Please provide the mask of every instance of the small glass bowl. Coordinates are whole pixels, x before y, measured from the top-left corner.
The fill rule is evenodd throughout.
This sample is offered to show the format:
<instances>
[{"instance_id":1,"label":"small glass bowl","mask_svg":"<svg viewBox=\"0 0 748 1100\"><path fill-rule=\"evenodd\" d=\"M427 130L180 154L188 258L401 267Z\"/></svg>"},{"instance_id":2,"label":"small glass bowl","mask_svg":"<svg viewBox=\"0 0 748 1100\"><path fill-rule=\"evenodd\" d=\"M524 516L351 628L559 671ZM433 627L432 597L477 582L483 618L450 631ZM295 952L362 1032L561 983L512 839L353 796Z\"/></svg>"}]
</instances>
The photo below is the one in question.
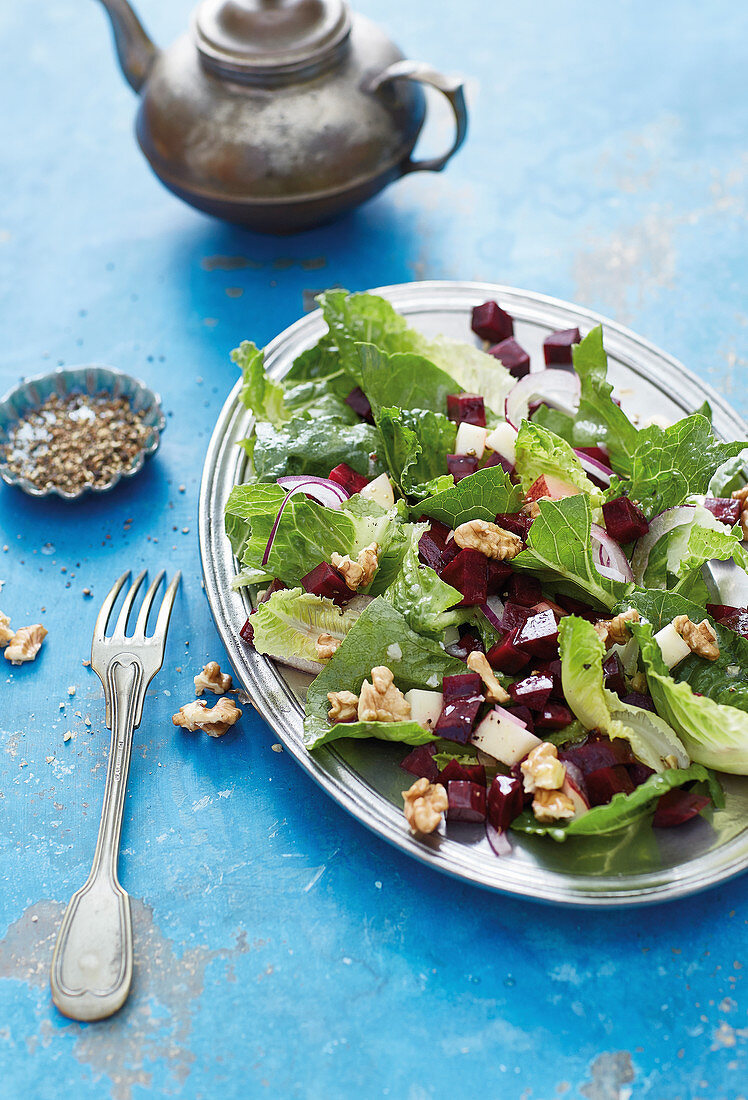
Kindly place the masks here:
<instances>
[{"instance_id":1,"label":"small glass bowl","mask_svg":"<svg viewBox=\"0 0 748 1100\"><path fill-rule=\"evenodd\" d=\"M64 368L28 379L0 398L0 476L7 484L16 486L34 497L57 496L66 500L77 499L89 492L100 493L109 491L124 477L132 477L140 471L146 458L156 453L165 424L160 397L141 381L123 372L104 366L91 365L75 368ZM126 397L135 412L145 411L144 422L150 429L145 444L135 457L129 468L119 471L107 484L96 487L86 486L71 493L53 485L41 489L26 479L10 471L3 453L13 427L19 419L38 408L54 393L63 398L76 393L85 393L91 396L102 394L113 397Z\"/></svg>"}]
</instances>

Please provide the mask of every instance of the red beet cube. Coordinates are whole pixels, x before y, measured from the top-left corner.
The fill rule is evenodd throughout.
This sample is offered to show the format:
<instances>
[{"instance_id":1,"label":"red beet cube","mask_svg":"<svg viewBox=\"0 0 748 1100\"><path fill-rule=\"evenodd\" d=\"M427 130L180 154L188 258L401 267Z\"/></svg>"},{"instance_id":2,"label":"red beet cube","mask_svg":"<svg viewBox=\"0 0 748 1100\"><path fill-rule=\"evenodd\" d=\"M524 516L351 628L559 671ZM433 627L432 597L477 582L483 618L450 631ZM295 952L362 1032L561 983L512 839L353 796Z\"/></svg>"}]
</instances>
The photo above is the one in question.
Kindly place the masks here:
<instances>
[{"instance_id":1,"label":"red beet cube","mask_svg":"<svg viewBox=\"0 0 748 1100\"><path fill-rule=\"evenodd\" d=\"M370 403L365 393L360 387L355 387L345 399L345 402L355 413L368 422L373 424L374 420Z\"/></svg>"},{"instance_id":2,"label":"red beet cube","mask_svg":"<svg viewBox=\"0 0 748 1100\"><path fill-rule=\"evenodd\" d=\"M342 463L330 471L328 479L342 486L348 493L352 495L361 491L369 482L368 478L358 473L345 463Z\"/></svg>"},{"instance_id":3,"label":"red beet cube","mask_svg":"<svg viewBox=\"0 0 748 1100\"><path fill-rule=\"evenodd\" d=\"M486 426L484 399L481 395L469 393L447 395L447 414L449 419L458 423L465 422L483 427Z\"/></svg>"},{"instance_id":4,"label":"red beet cube","mask_svg":"<svg viewBox=\"0 0 748 1100\"><path fill-rule=\"evenodd\" d=\"M544 674L538 674L529 676L521 680L516 681L508 687L509 693L516 704L527 706L531 711L543 711L549 699L553 685L552 679Z\"/></svg>"},{"instance_id":5,"label":"red beet cube","mask_svg":"<svg viewBox=\"0 0 748 1100\"><path fill-rule=\"evenodd\" d=\"M486 773L484 765L465 765L453 757L445 766L438 775L438 781L445 785L452 781L462 781L485 785L486 781Z\"/></svg>"},{"instance_id":6,"label":"red beet cube","mask_svg":"<svg viewBox=\"0 0 748 1100\"><path fill-rule=\"evenodd\" d=\"M511 602L506 602L501 620L501 626L503 630L510 631L523 626L532 613L532 609L517 603Z\"/></svg>"},{"instance_id":7,"label":"red beet cube","mask_svg":"<svg viewBox=\"0 0 748 1100\"><path fill-rule=\"evenodd\" d=\"M481 694L483 689L482 682L479 674L468 672L444 676L442 687L443 700L445 703L459 698Z\"/></svg>"},{"instance_id":8,"label":"red beet cube","mask_svg":"<svg viewBox=\"0 0 748 1100\"><path fill-rule=\"evenodd\" d=\"M742 608L731 608L729 613L718 620L720 625L734 632L748 638L748 609ZM709 604L706 609L709 611Z\"/></svg>"},{"instance_id":9,"label":"red beet cube","mask_svg":"<svg viewBox=\"0 0 748 1100\"><path fill-rule=\"evenodd\" d=\"M510 577L507 587L507 598L517 604L530 608L534 607L542 598L542 591L540 583L537 579L526 574L514 573Z\"/></svg>"},{"instance_id":10,"label":"red beet cube","mask_svg":"<svg viewBox=\"0 0 748 1100\"><path fill-rule=\"evenodd\" d=\"M649 529L649 524L641 509L627 497L622 496L603 504L602 508L604 520L607 532L615 541L622 545L633 541L646 534Z\"/></svg>"},{"instance_id":11,"label":"red beet cube","mask_svg":"<svg viewBox=\"0 0 748 1100\"><path fill-rule=\"evenodd\" d=\"M419 559L439 573L445 563L445 554L448 538L452 530L439 521L431 520L429 530L424 533L419 541ZM455 543L451 540L450 552Z\"/></svg>"},{"instance_id":12,"label":"red beet cube","mask_svg":"<svg viewBox=\"0 0 748 1100\"><path fill-rule=\"evenodd\" d=\"M484 554L474 549L469 548L459 550L455 557L442 568L441 579L462 593L462 599L457 606L471 606L485 603L487 596L488 573L487 566L488 560Z\"/></svg>"},{"instance_id":13,"label":"red beet cube","mask_svg":"<svg viewBox=\"0 0 748 1100\"><path fill-rule=\"evenodd\" d=\"M598 770L636 763L628 741L620 738L611 739L601 738L599 739L589 739L584 743L570 746L560 751L559 755L562 760L569 761L579 767L584 775Z\"/></svg>"},{"instance_id":14,"label":"red beet cube","mask_svg":"<svg viewBox=\"0 0 748 1100\"><path fill-rule=\"evenodd\" d=\"M604 684L606 688L620 696L626 692L623 666L618 653L614 653L604 661L602 667Z\"/></svg>"},{"instance_id":15,"label":"red beet cube","mask_svg":"<svg viewBox=\"0 0 748 1100\"><path fill-rule=\"evenodd\" d=\"M552 609L531 615L520 629L517 638L517 644L524 650L535 656L551 660L558 655L558 625Z\"/></svg>"},{"instance_id":16,"label":"red beet cube","mask_svg":"<svg viewBox=\"0 0 748 1100\"><path fill-rule=\"evenodd\" d=\"M459 483L464 478L476 472L479 465L479 460L476 455L447 455L447 471L453 476L455 483Z\"/></svg>"},{"instance_id":17,"label":"red beet cube","mask_svg":"<svg viewBox=\"0 0 748 1100\"><path fill-rule=\"evenodd\" d=\"M508 564L493 559L489 559L487 573L487 589L488 595L495 595L502 591L507 578L511 575L511 568Z\"/></svg>"},{"instance_id":18,"label":"red beet cube","mask_svg":"<svg viewBox=\"0 0 748 1100\"><path fill-rule=\"evenodd\" d=\"M553 660L542 664L536 671L541 672L550 677L553 682L553 686L550 698L561 702L565 702L562 684L561 660Z\"/></svg>"},{"instance_id":19,"label":"red beet cube","mask_svg":"<svg viewBox=\"0 0 748 1100\"><path fill-rule=\"evenodd\" d=\"M417 777L427 778L431 782L436 782L439 770L433 758L436 750L434 743L417 747L403 759L399 766L404 770Z\"/></svg>"},{"instance_id":20,"label":"red beet cube","mask_svg":"<svg viewBox=\"0 0 748 1100\"><path fill-rule=\"evenodd\" d=\"M591 606L575 598L558 593L556 597L557 602L563 609L569 613L595 622L601 618L600 613L595 611Z\"/></svg>"},{"instance_id":21,"label":"red beet cube","mask_svg":"<svg viewBox=\"0 0 748 1100\"><path fill-rule=\"evenodd\" d=\"M634 785L625 766L621 765L616 765L611 767L605 767L585 774L585 780L591 806L608 804L616 793L631 793L634 789Z\"/></svg>"},{"instance_id":22,"label":"red beet cube","mask_svg":"<svg viewBox=\"0 0 748 1100\"><path fill-rule=\"evenodd\" d=\"M553 702L549 700L545 705L542 710L537 713L535 717L535 727L539 729L554 730L559 730L564 728L570 724L574 720L574 716L568 707L561 703L557 702Z\"/></svg>"},{"instance_id":23,"label":"red beet cube","mask_svg":"<svg viewBox=\"0 0 748 1100\"><path fill-rule=\"evenodd\" d=\"M525 801L525 795L522 779L515 776L497 775L493 780L488 793L487 804L488 820L500 832L508 829L512 822L523 810Z\"/></svg>"},{"instance_id":24,"label":"red beet cube","mask_svg":"<svg viewBox=\"0 0 748 1100\"><path fill-rule=\"evenodd\" d=\"M573 367L572 346L580 343L580 333L578 328L555 331L543 341L544 355L546 366L561 367Z\"/></svg>"},{"instance_id":25,"label":"red beet cube","mask_svg":"<svg viewBox=\"0 0 748 1100\"><path fill-rule=\"evenodd\" d=\"M530 654L516 646L517 627L489 650L486 656L489 663L494 669L511 674L518 672L530 662Z\"/></svg>"},{"instance_id":26,"label":"red beet cube","mask_svg":"<svg viewBox=\"0 0 748 1100\"><path fill-rule=\"evenodd\" d=\"M682 824L698 815L710 802L710 797L679 789L673 789L660 797L652 822L653 826L659 828L673 827Z\"/></svg>"},{"instance_id":27,"label":"red beet cube","mask_svg":"<svg viewBox=\"0 0 748 1100\"><path fill-rule=\"evenodd\" d=\"M486 817L486 786L475 783L464 781L452 781L447 784L447 792L449 803L447 814L448 820L457 821L477 822L484 821Z\"/></svg>"},{"instance_id":28,"label":"red beet cube","mask_svg":"<svg viewBox=\"0 0 748 1100\"><path fill-rule=\"evenodd\" d=\"M345 602L352 598L353 592L348 587L342 574L330 564L323 562L311 571L301 579L301 584L305 591L330 599L337 603Z\"/></svg>"},{"instance_id":29,"label":"red beet cube","mask_svg":"<svg viewBox=\"0 0 748 1100\"><path fill-rule=\"evenodd\" d=\"M511 316L499 307L495 301L488 301L472 309L472 331L482 339L488 341L493 344L498 343L513 335L513 320Z\"/></svg>"},{"instance_id":30,"label":"red beet cube","mask_svg":"<svg viewBox=\"0 0 748 1100\"><path fill-rule=\"evenodd\" d=\"M626 766L634 787L637 787L643 783L655 773L653 769L642 763L638 762Z\"/></svg>"},{"instance_id":31,"label":"red beet cube","mask_svg":"<svg viewBox=\"0 0 748 1100\"><path fill-rule=\"evenodd\" d=\"M474 723L480 709L484 702L484 698L481 694L473 696L463 696L444 703L440 716L435 727L434 732L438 737L464 744L469 741Z\"/></svg>"},{"instance_id":32,"label":"red beet cube","mask_svg":"<svg viewBox=\"0 0 748 1100\"><path fill-rule=\"evenodd\" d=\"M521 705L519 706L505 707L506 712L526 727L529 732L534 732L535 721L535 717L527 706Z\"/></svg>"},{"instance_id":33,"label":"red beet cube","mask_svg":"<svg viewBox=\"0 0 748 1100\"><path fill-rule=\"evenodd\" d=\"M286 585L281 581L275 578L268 587L264 591L258 600L258 604L267 602L275 592L286 589Z\"/></svg>"},{"instance_id":34,"label":"red beet cube","mask_svg":"<svg viewBox=\"0 0 748 1100\"><path fill-rule=\"evenodd\" d=\"M512 336L489 348L489 354L500 361L513 377L520 379L530 372L530 356Z\"/></svg>"},{"instance_id":35,"label":"red beet cube","mask_svg":"<svg viewBox=\"0 0 748 1100\"><path fill-rule=\"evenodd\" d=\"M622 702L626 704L648 710L655 713L656 709L653 701L650 695L637 692L630 692L622 697Z\"/></svg>"},{"instance_id":36,"label":"red beet cube","mask_svg":"<svg viewBox=\"0 0 748 1100\"><path fill-rule=\"evenodd\" d=\"M245 643L252 645L253 643L253 628L250 617L248 618L240 631L240 636Z\"/></svg>"},{"instance_id":37,"label":"red beet cube","mask_svg":"<svg viewBox=\"0 0 748 1100\"><path fill-rule=\"evenodd\" d=\"M516 534L525 541L533 521L531 517L521 513L515 513L513 514L498 514L495 518L496 523L505 530L509 531Z\"/></svg>"},{"instance_id":38,"label":"red beet cube","mask_svg":"<svg viewBox=\"0 0 748 1100\"><path fill-rule=\"evenodd\" d=\"M515 466L506 458L497 452L490 452L483 462L482 469L499 466L510 476L515 473Z\"/></svg>"},{"instance_id":39,"label":"red beet cube","mask_svg":"<svg viewBox=\"0 0 748 1100\"><path fill-rule=\"evenodd\" d=\"M704 501L704 507L714 515L716 519L723 523L733 526L740 521L742 509L742 502L739 500L734 500L730 498L718 498L706 497Z\"/></svg>"}]
</instances>

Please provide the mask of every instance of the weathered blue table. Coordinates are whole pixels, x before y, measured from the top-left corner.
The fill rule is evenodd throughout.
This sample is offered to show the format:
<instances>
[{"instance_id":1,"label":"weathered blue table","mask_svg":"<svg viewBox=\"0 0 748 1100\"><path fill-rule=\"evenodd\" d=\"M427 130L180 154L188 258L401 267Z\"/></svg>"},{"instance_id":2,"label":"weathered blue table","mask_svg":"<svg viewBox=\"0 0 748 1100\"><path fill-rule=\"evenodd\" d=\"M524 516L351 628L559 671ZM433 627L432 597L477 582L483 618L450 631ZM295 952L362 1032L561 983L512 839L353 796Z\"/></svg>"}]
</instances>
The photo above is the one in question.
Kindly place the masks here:
<instances>
[{"instance_id":1,"label":"weathered blue table","mask_svg":"<svg viewBox=\"0 0 748 1100\"><path fill-rule=\"evenodd\" d=\"M169 716L192 695L192 676L205 660L223 658L201 589L196 534L197 494L203 455L216 414L235 377L227 352L245 336L264 343L302 312L302 291L338 283L355 289L424 277L490 279L574 299L631 324L733 397L744 413L748 335L748 99L744 93L748 8L723 0L612 4L527 0L502 4L362 0L360 8L386 24L410 55L469 74L472 121L468 144L443 177L411 177L342 223L289 240L254 237L196 215L161 190L137 152L130 132L135 101L115 70L107 27L97 5L59 0L53 4L3 4L1 272L0 388L53 366L102 360L142 376L162 392L169 419L160 453L141 476L107 497L71 507L0 490L0 606L17 623L43 621L50 633L36 665L2 669L0 687L0 1091L3 1097L139 1100L146 1097L455 1097L731 1100L748 1093L748 995L744 979L748 877L689 901L633 912L560 911L490 895L430 873L372 836L329 801L285 755L270 751L275 738L248 708L238 729L219 741L173 729ZM85 665L97 604L125 567L184 569L164 670L153 684L133 757L120 874L133 899L137 968L131 1000L117 1018L84 1027L62 1018L51 1005L46 975L63 906L88 871L98 819L107 748L98 681ZM160 41L172 39L187 19L185 2L143 0L143 15ZM447 118L434 126L433 144L446 139Z\"/></svg>"}]
</instances>

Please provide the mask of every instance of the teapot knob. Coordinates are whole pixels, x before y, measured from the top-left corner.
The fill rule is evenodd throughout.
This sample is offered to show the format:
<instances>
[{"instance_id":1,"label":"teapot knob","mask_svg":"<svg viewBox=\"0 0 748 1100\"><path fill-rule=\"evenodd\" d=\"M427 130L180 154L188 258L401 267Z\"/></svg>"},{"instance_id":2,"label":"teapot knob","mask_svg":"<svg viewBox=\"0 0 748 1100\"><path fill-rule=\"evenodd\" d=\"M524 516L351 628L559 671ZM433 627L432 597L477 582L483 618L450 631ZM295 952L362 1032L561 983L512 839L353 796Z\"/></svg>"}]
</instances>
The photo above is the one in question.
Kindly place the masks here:
<instances>
[{"instance_id":1,"label":"teapot knob","mask_svg":"<svg viewBox=\"0 0 748 1100\"><path fill-rule=\"evenodd\" d=\"M374 93L390 82L402 79L429 85L443 94L451 105L455 118L456 128L454 140L448 151L443 156L414 161L411 157L400 167L403 175L416 171L441 171L463 143L467 134L467 110L464 95L464 85L462 81L445 76L424 63L406 60L401 60L389 66L370 81L367 90Z\"/></svg>"}]
</instances>

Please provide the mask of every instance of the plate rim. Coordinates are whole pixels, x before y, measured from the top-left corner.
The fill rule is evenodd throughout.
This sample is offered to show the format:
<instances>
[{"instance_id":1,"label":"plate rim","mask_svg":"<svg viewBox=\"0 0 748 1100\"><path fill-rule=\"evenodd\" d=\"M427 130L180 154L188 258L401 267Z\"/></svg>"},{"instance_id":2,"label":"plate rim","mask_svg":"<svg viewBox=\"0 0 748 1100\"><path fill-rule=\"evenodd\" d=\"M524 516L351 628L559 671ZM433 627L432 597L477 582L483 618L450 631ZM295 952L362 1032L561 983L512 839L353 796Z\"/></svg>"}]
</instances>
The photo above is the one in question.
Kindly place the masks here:
<instances>
[{"instance_id":1,"label":"plate rim","mask_svg":"<svg viewBox=\"0 0 748 1100\"><path fill-rule=\"evenodd\" d=\"M218 416L206 453L201 482L199 508L199 542L205 592L212 616L234 670L253 706L311 778L362 825L419 861L453 877L496 892L533 901L582 908L618 908L680 898L717 885L748 868L748 828L718 848L684 865L625 877L627 885L616 885L620 876L575 876L541 867L516 863L507 877L508 864L496 859L496 875L480 874L456 860L451 847L460 848L456 841L437 835L423 840L412 837L401 814L394 818L395 807L339 756L332 745L313 755L304 748L292 719L302 710L273 661L240 645L230 606L246 615L245 600L219 579L217 563L234 560L223 533L223 502L217 480L228 451L246 432L236 433L237 423L250 417L239 401L240 379L230 392ZM607 349L635 373L663 389L662 368L672 372L694 393L671 395L686 412L693 407L689 396L708 399L731 433L748 433L746 423L714 389L676 359L630 329L588 308L543 294L492 283L455 280L428 280L376 287L368 293L380 294L409 316L439 308L439 298L455 312L466 309L468 297L476 302L494 297L524 312L522 319L549 325L548 314L556 312L563 323L572 318L605 326ZM277 358L288 351L297 354L325 329L319 308L303 316L281 331L265 348L269 377L282 377ZM523 870L543 879L542 889L522 879ZM352 786L345 783L347 773L357 776Z\"/></svg>"}]
</instances>

